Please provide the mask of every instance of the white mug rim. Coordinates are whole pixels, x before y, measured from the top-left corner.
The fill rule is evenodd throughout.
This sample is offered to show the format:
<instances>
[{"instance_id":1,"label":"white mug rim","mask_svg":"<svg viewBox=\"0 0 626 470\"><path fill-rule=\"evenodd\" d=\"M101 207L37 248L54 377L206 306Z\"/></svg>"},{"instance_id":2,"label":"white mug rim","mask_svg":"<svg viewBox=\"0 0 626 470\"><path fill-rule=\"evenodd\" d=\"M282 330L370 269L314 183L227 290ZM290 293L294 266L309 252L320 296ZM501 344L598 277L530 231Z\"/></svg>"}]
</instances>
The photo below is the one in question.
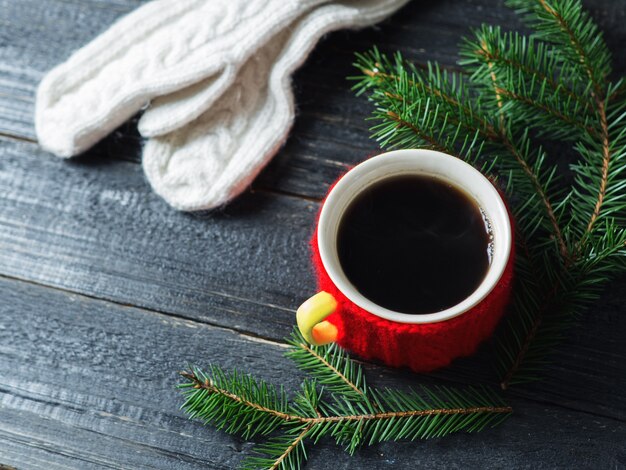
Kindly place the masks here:
<instances>
[{"instance_id":1,"label":"white mug rim","mask_svg":"<svg viewBox=\"0 0 626 470\"><path fill-rule=\"evenodd\" d=\"M485 176L473 167L460 159L441 152L424 149L408 149L386 152L368 159L354 167L339 180L329 193L322 207L317 228L318 247L322 263L332 282L354 304L379 317L401 323L423 324L445 321L465 313L481 302L493 289L498 283L509 261L512 239L510 218L505 204L499 192ZM417 174L434 176L447 181L462 189L481 207L492 227L493 239L493 247L491 263L484 279L475 291L458 304L438 312L416 315L393 311L377 304L365 297L352 285L343 272L336 251L336 238L338 226L344 211L353 199L367 187L378 181L398 174Z\"/></svg>"}]
</instances>

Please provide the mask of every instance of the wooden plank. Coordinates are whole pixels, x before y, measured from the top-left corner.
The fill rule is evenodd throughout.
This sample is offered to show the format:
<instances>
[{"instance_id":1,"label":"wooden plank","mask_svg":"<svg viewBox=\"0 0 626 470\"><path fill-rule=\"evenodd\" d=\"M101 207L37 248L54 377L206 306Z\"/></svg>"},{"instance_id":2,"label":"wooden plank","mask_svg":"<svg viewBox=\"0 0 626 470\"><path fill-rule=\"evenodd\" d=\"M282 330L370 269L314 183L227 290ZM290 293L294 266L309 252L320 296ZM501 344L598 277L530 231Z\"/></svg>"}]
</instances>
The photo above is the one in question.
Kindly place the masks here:
<instances>
[{"instance_id":1,"label":"wooden plank","mask_svg":"<svg viewBox=\"0 0 626 470\"><path fill-rule=\"evenodd\" d=\"M0 0L0 132L27 138L35 139L33 121L35 88L45 72L68 57L72 52L104 30L118 18L131 11L147 0L105 0L71 1L65 0L47 1L42 9L42 2L35 0L18 1Z\"/></svg>"},{"instance_id":2,"label":"wooden plank","mask_svg":"<svg viewBox=\"0 0 626 470\"><path fill-rule=\"evenodd\" d=\"M0 271L5 275L22 278L95 296L177 314L197 316L204 321L242 329L268 337L285 336L293 322L293 306L315 290L308 262L308 242L318 205L298 198L284 197L261 192L244 196L224 210L204 215L190 215L174 211L150 190L138 165L123 161L104 162L93 158L68 163L41 152L34 144L0 141Z\"/></svg>"},{"instance_id":3,"label":"wooden plank","mask_svg":"<svg viewBox=\"0 0 626 470\"><path fill-rule=\"evenodd\" d=\"M214 323L222 323L273 338L283 337L292 325L292 310L303 296L301 289L313 291L311 276L301 264L306 252L306 240L312 225L315 206L263 193L245 197L226 213L197 218L171 214L146 187L137 166L116 162L108 165L97 159L87 159L73 165L48 159L31 146L4 142L8 150L2 149L3 180L3 273L126 303L133 303ZM346 90L327 95L337 84L309 82L304 69L301 86L322 89L326 98L320 99L302 87L300 100L312 109L292 137L293 153L307 149L305 164L297 166L298 175L288 187L288 191L313 196L321 194L320 188L343 170L345 162L358 161L361 145L367 145L366 132L350 95ZM586 344L578 351L567 350L553 371L550 386L539 385L535 397L545 399L571 402L571 406L609 414L613 412L607 404L617 400L616 410L623 410L622 354L618 347L624 324L611 319L619 315L619 304L616 300L611 309L595 323L585 324L581 331ZM277 239L277 234L270 235L270 247L260 256L247 245L243 235L235 236L234 248L228 248L225 240L235 232L254 233L253 242L262 246L269 227L277 225L294 238L293 246ZM460 380L486 376L483 361L476 364L465 362L444 374ZM330 41L311 60L313 69L341 50ZM283 173L272 176L279 184L289 180L290 161L281 156L277 160ZM282 257L286 270L263 271L258 263ZM123 132L107 143L126 150L130 138ZM198 253L203 253L212 236L222 242L211 245L209 256L198 262ZM28 85L29 69L23 68L19 86ZM347 110L351 119L332 121ZM224 253L235 256L233 261L221 262ZM340 139L334 139L332 130L341 127ZM319 164L321 155L326 155L328 167ZM336 79L342 81L345 73L338 68ZM338 37L351 38L353 33L338 33ZM28 50L24 48L22 60L28 60ZM273 211L285 211L283 216L273 215ZM350 42L343 52L351 54ZM352 151L350 145L355 141L359 144ZM319 112L314 106L328 107ZM7 6L20 7L19 1ZM104 147L112 154L115 147ZM206 227L220 226L205 232ZM575 388L583 386L585 394ZM321 67L334 72L334 67ZM118 247L128 243L128 249Z\"/></svg>"},{"instance_id":4,"label":"wooden plank","mask_svg":"<svg viewBox=\"0 0 626 470\"><path fill-rule=\"evenodd\" d=\"M300 199L259 192L246 194L226 210L212 214L191 216L172 211L154 195L143 179L140 168L135 164L123 161L104 162L93 157L69 164L44 154L30 143L0 142L0 274L27 280L125 304L143 307L211 324L224 326L273 340L280 340L290 332L294 321L294 311L300 302L316 290L308 261L308 238L313 227L318 204ZM617 283L588 315L547 371L548 381L514 392L535 399L564 405L602 415L626 418L626 351L621 347L626 330L626 316L621 314L625 300L624 279ZM485 381L493 383L495 378L490 366L491 350L486 346L481 355L458 361L452 368L436 373L434 377L463 382ZM401 374L409 380L415 380L415 375Z\"/></svg>"},{"instance_id":5,"label":"wooden plank","mask_svg":"<svg viewBox=\"0 0 626 470\"><path fill-rule=\"evenodd\" d=\"M0 455L3 463L22 469L109 468L162 468L166 469L233 468L253 445L185 418L179 410L181 399L174 387L178 380L175 371L190 363L205 364L212 360L226 368L237 367L285 387L293 393L302 377L282 355L284 347L234 332L135 308L122 306L0 277L0 397ZM410 443L385 444L366 449L351 458L327 440L311 451L311 468L454 468L513 468L616 468L626 463L626 422L513 398L514 416L502 426L475 436L461 434L444 439ZM412 381L379 374L377 367L366 367L371 385L405 387Z\"/></svg>"}]
</instances>

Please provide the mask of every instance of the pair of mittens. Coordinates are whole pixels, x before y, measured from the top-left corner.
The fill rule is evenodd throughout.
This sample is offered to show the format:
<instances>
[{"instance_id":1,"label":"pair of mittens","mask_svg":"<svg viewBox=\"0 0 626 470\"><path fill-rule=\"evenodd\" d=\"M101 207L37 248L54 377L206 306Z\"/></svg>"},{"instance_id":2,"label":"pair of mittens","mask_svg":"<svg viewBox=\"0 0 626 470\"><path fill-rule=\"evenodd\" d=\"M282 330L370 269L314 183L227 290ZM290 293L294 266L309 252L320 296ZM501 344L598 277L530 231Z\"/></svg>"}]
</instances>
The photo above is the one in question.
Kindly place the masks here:
<instances>
[{"instance_id":1,"label":"pair of mittens","mask_svg":"<svg viewBox=\"0 0 626 470\"><path fill-rule=\"evenodd\" d=\"M143 167L150 184L172 207L187 211L210 209L224 204L244 190L285 141L294 119L294 105L289 76L304 61L321 36L336 29L364 27L381 21L409 0L154 0L126 16L47 75L39 85L35 119L38 138L44 148L61 157L70 157L85 151L139 111L145 109L139 123L139 132L148 139L143 151Z\"/></svg>"}]
</instances>

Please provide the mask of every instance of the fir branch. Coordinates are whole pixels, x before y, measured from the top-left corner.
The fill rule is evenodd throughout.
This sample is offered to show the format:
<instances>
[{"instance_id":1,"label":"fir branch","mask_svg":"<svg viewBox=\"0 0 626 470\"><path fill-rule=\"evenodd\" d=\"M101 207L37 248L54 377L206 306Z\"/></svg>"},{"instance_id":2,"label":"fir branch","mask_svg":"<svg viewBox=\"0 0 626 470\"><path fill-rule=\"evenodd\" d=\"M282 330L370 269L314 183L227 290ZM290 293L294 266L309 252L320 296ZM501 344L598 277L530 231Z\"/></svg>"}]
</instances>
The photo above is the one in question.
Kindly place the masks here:
<instances>
[{"instance_id":1,"label":"fir branch","mask_svg":"<svg viewBox=\"0 0 626 470\"><path fill-rule=\"evenodd\" d=\"M508 4L517 10L534 31L536 37L546 42L558 46L560 60L580 69L581 79L586 76L593 85L593 91L597 98L601 99L606 82L611 70L611 56L602 37L602 33L582 6L580 0L508 0Z\"/></svg>"},{"instance_id":2,"label":"fir branch","mask_svg":"<svg viewBox=\"0 0 626 470\"><path fill-rule=\"evenodd\" d=\"M591 20L583 13L579 2L552 2L551 6L546 1L540 0L538 8L548 13L548 18L535 18L534 25L550 38L555 39L553 30L545 29L545 24L555 20L558 28L568 36L569 44L563 45L563 38L555 40L563 46L570 47L583 65L584 73L589 79L592 89L590 94L595 106L599 130L589 125L589 117L585 116L585 126L577 125L582 134L570 131L570 138L582 138L592 148L599 142L601 146L601 168L599 178L595 177L598 166L595 152L587 150L582 144L578 144L579 152L587 162L571 165L574 172L578 174L577 182L580 186L571 193L578 196L582 204L577 204L573 197L571 202L572 214L577 215L587 207L589 198L579 188L584 187L592 195L588 182L595 181L598 187L592 211L586 210L587 214L591 214L583 232L574 244L572 256L566 259L565 268L571 272L571 276L580 278L584 273L576 272L576 266L571 266L580 255L581 245L587 244L605 199L611 158L608 128L604 99L604 82L609 69L607 65L605 73L595 74L592 64L601 69L607 64L610 56L603 43L596 35L597 31ZM560 288L566 292L575 292L576 287L584 288L578 305L565 302L566 316L552 312L552 320L558 319L561 327L565 327L568 319L574 318L581 306L597 297L596 292L585 292L583 282L580 280L567 287L557 281L544 300L543 307L531 315L534 320L510 331L525 331L524 340L518 344L518 351L505 373L501 384L503 388L508 387L515 375L519 375L515 380L519 383L525 379L520 372L531 350L543 346L543 354L555 343L554 335L548 335L548 341L539 341L541 328L550 332L550 325L546 325L544 318L546 309L560 310L564 305L552 305L555 291ZM568 124L574 125L574 119L566 119L546 107L534 106ZM547 121L545 130L552 133L553 138L563 137L566 131L555 132ZM595 36L591 49L583 46L585 40L589 39L590 32ZM568 226L569 231L576 231L576 218L572 217ZM561 59L561 69L574 67ZM552 57L559 58L559 48L552 50ZM579 109L571 109L571 115L582 114ZM624 204L620 201L614 213L624 208ZM500 341L500 350L507 350ZM520 119L529 117L518 115ZM614 175L622 171L618 168ZM528 15L532 22L534 16Z\"/></svg>"},{"instance_id":3,"label":"fir branch","mask_svg":"<svg viewBox=\"0 0 626 470\"><path fill-rule=\"evenodd\" d=\"M556 283L547 293L541 280L544 276L532 254L524 233L520 232L518 226L515 236L518 252L516 258L516 284L512 302L515 315L511 315L505 320L508 324L504 333L508 333L508 337L503 335L496 337L497 359L496 366L500 366L500 386L503 390L507 390L511 381L523 363L529 348L535 338L543 320L543 316L556 292ZM516 321L520 325L513 325Z\"/></svg>"},{"instance_id":4,"label":"fir branch","mask_svg":"<svg viewBox=\"0 0 626 470\"><path fill-rule=\"evenodd\" d=\"M426 142L421 134L428 133L431 147L435 145L474 164L493 162L486 172L504 183L517 230L516 286L511 311L497 339L497 359L502 387L535 379L549 351L559 342L564 332L599 295L603 285L626 266L626 239L622 238L626 219L626 98L624 81L609 83L610 55L599 30L577 0L509 0L535 31L528 37L515 33L502 33L498 27L484 26L462 45L462 67L468 74L447 74L444 81L437 65L430 63L427 71L420 71L397 55L391 61L377 51L358 55L356 65L362 72L355 86L357 93L367 92L376 109L372 117L377 123L371 130L384 147L418 147ZM573 179L559 178L557 169L543 149L532 141L536 137L557 142L573 142L574 157L569 164ZM461 145L472 141L471 153L466 155Z\"/></svg>"},{"instance_id":5,"label":"fir branch","mask_svg":"<svg viewBox=\"0 0 626 470\"><path fill-rule=\"evenodd\" d=\"M360 81L353 87L357 92L357 96L373 86L382 87L389 91L385 92L386 97L402 102L410 102L406 96L397 93L395 87L405 81L409 86L419 88L426 94L431 94L441 99L453 109L459 110L464 117L469 118L469 122L458 118L455 122L465 125L468 131L481 133L485 138L493 140L498 138L496 131L492 123L476 113L476 111L462 102L463 98L467 98L468 92L463 90L462 81L460 77L456 80L460 83L461 92L459 93L454 90L445 90L440 78L433 80L434 75L441 77L444 73L438 65L428 64L426 77L412 64L405 62L399 52L394 57L394 63L390 62L375 46L370 54L355 54L358 60L355 64L367 78L363 80L362 77L350 77L350 79ZM414 78L405 75L405 67L408 67ZM447 80L442 82L445 86ZM392 72L395 68L397 73ZM419 81L414 79L419 77ZM477 124L472 125L472 121Z\"/></svg>"},{"instance_id":6,"label":"fir branch","mask_svg":"<svg viewBox=\"0 0 626 470\"><path fill-rule=\"evenodd\" d=\"M508 165L504 157L497 160L506 171L513 171L528 179L544 207L548 228L554 235L564 259L569 259L569 253L549 196L551 183L549 179L542 181L539 175L544 158L540 154L534 154L526 135L520 135L516 144L500 113L500 124L493 124L482 109L479 98L474 96L466 89L463 78L455 74L444 75L436 64L428 67L427 75L423 75L414 67L403 60L401 54L395 54L393 63L376 49L367 54L358 54L355 66L365 73L362 77L352 77L358 82L354 87L358 94L370 91L370 99L377 105L373 118L379 121L372 129L383 147L418 147L424 145L459 157L477 166L481 152L490 149L501 156L505 153L514 158L514 165ZM435 112L430 111L432 103L436 105ZM466 131L465 137L459 134L462 128ZM463 142L462 148L454 146L458 142ZM469 141L473 142L468 149L465 144ZM472 102L472 107L468 106L462 102Z\"/></svg>"},{"instance_id":7,"label":"fir branch","mask_svg":"<svg viewBox=\"0 0 626 470\"><path fill-rule=\"evenodd\" d=\"M357 366L355 362L349 359L346 352L334 343L327 346L316 346L308 344L299 331L295 329L288 341L292 348L285 354L288 358L292 359L301 370L316 377L318 383L331 393L338 393L354 399L365 399L367 390L365 379L361 368Z\"/></svg>"},{"instance_id":8,"label":"fir branch","mask_svg":"<svg viewBox=\"0 0 626 470\"><path fill-rule=\"evenodd\" d=\"M544 324L545 314L553 308L558 290L558 286L556 283L546 291L545 286L535 286L540 293L533 305L533 310L526 307L528 303L529 289L515 291L513 302L514 316L508 318L508 336L502 335L496 339L496 346L498 350L498 356L501 376L500 383L501 390L507 390L512 383L522 383L526 380L521 377L524 372L523 368L530 352L534 352L530 347L537 347L537 338L541 328ZM546 344L541 344L540 347L545 348ZM510 349L513 344L514 349ZM553 336L550 340L554 340Z\"/></svg>"},{"instance_id":9,"label":"fir branch","mask_svg":"<svg viewBox=\"0 0 626 470\"><path fill-rule=\"evenodd\" d=\"M259 434L266 435L272 432L285 422L293 421L300 422L300 417L289 412L286 397L283 390L279 391L275 388L262 381L258 381L247 375L235 371L229 376L218 367L212 366L207 374L199 369L180 373L188 382L180 385L186 398L183 408L187 411L191 418L197 418L206 422L210 422L219 429L223 428L230 433L241 433L246 439ZM233 409L241 412L233 414ZM251 421L255 426L248 425Z\"/></svg>"},{"instance_id":10,"label":"fir branch","mask_svg":"<svg viewBox=\"0 0 626 470\"><path fill-rule=\"evenodd\" d=\"M303 426L287 430L285 435L274 437L262 444L254 447L253 451L256 455L249 456L243 462L241 468L247 470L260 469L260 468L273 470L278 469L282 470L293 469L298 469L303 466L307 458L304 442L305 438L309 435L314 426L313 424L308 424Z\"/></svg>"},{"instance_id":11,"label":"fir branch","mask_svg":"<svg viewBox=\"0 0 626 470\"><path fill-rule=\"evenodd\" d=\"M329 423L341 424L359 422L435 416L460 415L468 415L480 413L512 413L512 408L501 404L487 405L490 399L495 399L495 394L483 395L476 389L468 389L470 396L461 395L450 388L439 387L435 390L443 396L438 396L436 392L423 386L423 390L434 402L428 401L415 392L405 393L388 389L384 392L372 391L376 404L390 411L368 412L358 412L351 401L343 398L328 407L329 413L340 411L336 415L324 416L303 416L294 412L286 412L277 407L269 407L232 392L228 389L216 386L212 379L198 369L188 372L180 372L189 382L180 386L188 389L188 400L182 407L194 418L200 418L212 423L214 413L214 409L205 409L207 396L218 396L230 402L239 410L263 414L287 424L323 425ZM212 372L228 378L226 373L213 365ZM244 377L238 373L229 378L233 383ZM246 383L254 383L253 379L248 376ZM420 437L429 437L427 434ZM220 415L215 415L220 419Z\"/></svg>"},{"instance_id":12,"label":"fir branch","mask_svg":"<svg viewBox=\"0 0 626 470\"><path fill-rule=\"evenodd\" d=\"M533 169L529 163L528 150L524 151L521 149L529 149L531 145L525 132L520 139L522 146L516 145L510 131L507 131L506 122L507 111L504 106L504 98L509 96L507 92L502 86L493 61L487 57L487 68L484 74L487 78L482 80L488 82L493 90L498 110L500 128L498 133L502 143L508 151L514 158L523 172L530 180L545 209L554 236L558 244L561 255L563 259L569 262L570 258L570 254L561 230L551 202L547 192L549 192L548 185L541 184L539 176L540 172ZM483 55L483 51L487 50L487 41L485 37L479 37L480 47L478 54L479 56ZM479 75L479 70L476 70L473 75L474 79Z\"/></svg>"},{"instance_id":13,"label":"fir branch","mask_svg":"<svg viewBox=\"0 0 626 470\"><path fill-rule=\"evenodd\" d=\"M568 65L559 62L554 49L518 33L502 33L499 27L484 26L473 33L475 37L464 41L461 51L463 59L461 63L468 69L473 81L492 91L496 76L498 77L495 94L500 112L515 120L518 125L528 125L536 129L540 135L551 133L562 139L574 140L584 132L595 133L595 128L587 123L593 113L593 108L585 98L590 85L580 83L576 74Z\"/></svg>"},{"instance_id":14,"label":"fir branch","mask_svg":"<svg viewBox=\"0 0 626 470\"><path fill-rule=\"evenodd\" d=\"M391 61L375 49L370 53L357 56L358 61L355 65L364 73L360 77L350 77L358 82L353 86L358 94L371 90L370 99L377 105L373 118L381 123L373 127L374 137L385 147L393 148L400 147L420 146L434 149L458 156L471 163L478 164L476 158L485 142L496 137L493 124L480 110L480 103L475 103L471 108L464 104L469 97L464 78L457 74L443 70L436 65L430 65L426 71L422 71L406 63L398 53Z\"/></svg>"},{"instance_id":15,"label":"fir branch","mask_svg":"<svg viewBox=\"0 0 626 470\"><path fill-rule=\"evenodd\" d=\"M307 442L314 444L324 437L332 437L352 455L361 445L369 445L388 440L410 440L440 437L459 431L476 432L488 426L494 427L511 414L512 410L496 395L487 389L468 388L461 390L446 387L422 388L421 392L384 389L380 390L366 386L361 368L336 346L308 346L295 331L289 340L292 349L286 354L302 369L312 375L313 379L303 381L301 389L289 404L283 391L248 375L235 372L229 374L212 365L207 373L195 368L180 374L186 381L178 386L186 397L182 407L189 416L246 438L258 435L270 435L269 439L254 448L254 454L244 461L244 468L274 468L279 469L298 468L303 465L307 457L305 446Z\"/></svg>"},{"instance_id":16,"label":"fir branch","mask_svg":"<svg viewBox=\"0 0 626 470\"><path fill-rule=\"evenodd\" d=\"M535 111L540 111L546 114L550 117L555 118L581 131L595 134L595 129L571 117L567 114L565 114L555 107L552 107L544 101L540 99L536 99L531 96L525 96L504 88L496 87L496 93L501 99L503 97L508 100L517 102Z\"/></svg>"},{"instance_id":17,"label":"fir branch","mask_svg":"<svg viewBox=\"0 0 626 470\"><path fill-rule=\"evenodd\" d=\"M473 120L465 125L482 138L481 149L487 148L493 152L499 152L498 170L508 176L510 187L524 195L523 202L513 208L516 222L526 236L532 237L539 228L547 235L544 243L548 243L551 238L556 241L561 258L555 260L557 265L570 258L569 250L560 228L557 212L551 203L549 194L559 197L559 192L553 189L556 168L546 169L544 152L534 149L526 133L515 136L504 115L500 115L497 123L479 127L482 123L489 122L478 110L464 112L463 116L472 116ZM392 121L385 112L405 106L407 102L425 101L433 98L432 87L429 81L429 88L414 86L408 90L396 85L409 82L421 83L430 77L414 80L413 70L397 54L392 68L390 62L374 50L370 55L361 55L356 65L362 70L369 70L374 63L377 73L384 74L383 80L376 73L374 82L368 80L373 74L365 74L364 80L357 84L356 89L360 91L370 90L370 98L378 105L374 116L382 122L373 128L376 133L380 129L385 129L387 139L394 142L398 128L386 126ZM413 113L424 109L414 105L405 114L405 119L416 123L412 126L417 128L423 116ZM438 125L442 128L441 133L444 137L449 116L439 115ZM474 103L474 97L467 93L466 103ZM531 339L534 335L526 330L521 336ZM403 136L400 142L414 144ZM487 68L486 74L490 77L494 76ZM510 364L517 360L510 356ZM518 359L523 360L524 353ZM412 79L408 78L410 72Z\"/></svg>"},{"instance_id":18,"label":"fir branch","mask_svg":"<svg viewBox=\"0 0 626 470\"><path fill-rule=\"evenodd\" d=\"M598 183L594 208L589 216L585 231L581 240L584 241L593 229L604 202L609 174L611 155L606 108L606 97L607 79L611 69L610 65L611 57L602 37L602 34L589 16L583 9L580 0L562 0L558 1L538 0L531 2L520 0L509 0L509 4L525 15L525 19L536 31L535 36L559 45L563 56L561 61L565 63L568 59L579 66L592 85L591 93L599 122L599 138L601 142L601 174Z\"/></svg>"},{"instance_id":19,"label":"fir branch","mask_svg":"<svg viewBox=\"0 0 626 470\"><path fill-rule=\"evenodd\" d=\"M416 126L392 111L387 111L387 114L390 119L396 123L398 128L403 128L407 129L428 144L427 148L444 152L455 154L454 149L449 146L440 144L436 138L430 134L421 130L421 128ZM435 114L438 113L436 109ZM424 112L427 113L428 109Z\"/></svg>"},{"instance_id":20,"label":"fir branch","mask_svg":"<svg viewBox=\"0 0 626 470\"><path fill-rule=\"evenodd\" d=\"M484 26L475 33L479 41L479 47L475 47L474 42L467 40L462 52L469 61L461 62L465 65L471 64L475 60L474 53L483 58L485 62L501 66L511 77L517 74L522 74L529 83L537 82L542 85L546 83L551 91L565 99L570 99L576 102L582 107L588 106L574 90L567 86L572 81L566 77L572 74L567 73L561 68L558 83L550 73L555 67L552 50L545 47L540 43L535 43L533 38L527 38L515 32L510 32L505 35L501 35L499 27ZM473 48L472 55L463 50L469 47Z\"/></svg>"}]
</instances>

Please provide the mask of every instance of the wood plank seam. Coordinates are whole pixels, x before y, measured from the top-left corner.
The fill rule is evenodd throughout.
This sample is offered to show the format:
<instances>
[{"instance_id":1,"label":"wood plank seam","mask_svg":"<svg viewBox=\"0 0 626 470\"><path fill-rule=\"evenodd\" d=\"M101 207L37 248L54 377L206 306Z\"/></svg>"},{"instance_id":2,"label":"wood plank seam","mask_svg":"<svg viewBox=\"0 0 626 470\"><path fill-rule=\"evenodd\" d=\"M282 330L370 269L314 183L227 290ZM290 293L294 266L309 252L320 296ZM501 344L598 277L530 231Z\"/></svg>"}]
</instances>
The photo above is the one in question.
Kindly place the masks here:
<instances>
[{"instance_id":1,"label":"wood plank seam","mask_svg":"<svg viewBox=\"0 0 626 470\"><path fill-rule=\"evenodd\" d=\"M38 142L34 139L24 136L20 136L12 134L10 134L6 132L0 132L0 138L25 143L38 144Z\"/></svg>"},{"instance_id":2,"label":"wood plank seam","mask_svg":"<svg viewBox=\"0 0 626 470\"><path fill-rule=\"evenodd\" d=\"M177 320L194 324L204 325L209 327L226 331L242 336L250 341L259 342L272 345L277 347L286 348L287 344L283 342L278 342L270 338L259 335L254 335L247 331L229 327L214 323L191 318L184 315L121 302L106 298L102 298L77 291L65 289L57 286L44 284L31 280L0 274L0 279L4 279L25 284L53 290L68 295L81 297L121 307L137 309L150 314L161 315ZM293 313L295 320L295 310L288 310ZM244 301L247 299L239 299Z\"/></svg>"},{"instance_id":3,"label":"wood plank seam","mask_svg":"<svg viewBox=\"0 0 626 470\"><path fill-rule=\"evenodd\" d=\"M262 185L254 188L254 186L250 188L250 193L262 192L276 195L280 197L288 197L295 198L315 203L321 203L324 198L320 198L298 194L293 192L270 187L266 185Z\"/></svg>"}]
</instances>

